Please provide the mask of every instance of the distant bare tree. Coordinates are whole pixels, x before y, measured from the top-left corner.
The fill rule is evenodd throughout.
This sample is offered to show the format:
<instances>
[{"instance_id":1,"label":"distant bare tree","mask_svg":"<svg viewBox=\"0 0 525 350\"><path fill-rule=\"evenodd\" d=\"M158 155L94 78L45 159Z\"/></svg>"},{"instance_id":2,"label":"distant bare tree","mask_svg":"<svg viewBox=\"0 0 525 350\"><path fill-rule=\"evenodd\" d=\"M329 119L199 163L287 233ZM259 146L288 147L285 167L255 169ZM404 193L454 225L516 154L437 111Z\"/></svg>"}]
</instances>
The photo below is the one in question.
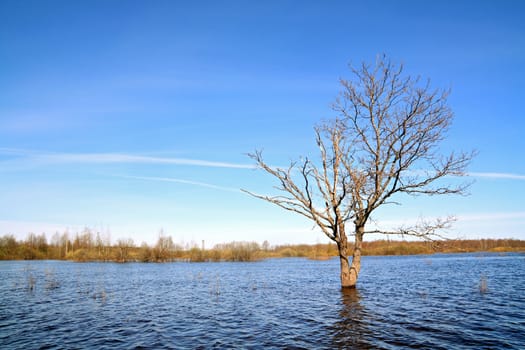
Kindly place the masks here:
<instances>
[{"instance_id":1,"label":"distant bare tree","mask_svg":"<svg viewBox=\"0 0 525 350\"><path fill-rule=\"evenodd\" d=\"M171 236L165 234L163 229L161 230L154 250L155 258L158 261L167 261L172 258L172 254L175 248L175 245Z\"/></svg>"},{"instance_id":2,"label":"distant bare tree","mask_svg":"<svg viewBox=\"0 0 525 350\"><path fill-rule=\"evenodd\" d=\"M118 247L117 256L117 261L121 262L125 262L129 260L130 258L130 250L134 247L134 243L132 239L128 238L129 239L118 239L117 242L117 249Z\"/></svg>"},{"instance_id":3,"label":"distant bare tree","mask_svg":"<svg viewBox=\"0 0 525 350\"><path fill-rule=\"evenodd\" d=\"M99 231L97 231L96 234L95 241L95 245L99 258L103 256L103 252L104 246L103 241L102 239Z\"/></svg>"},{"instance_id":4,"label":"distant bare tree","mask_svg":"<svg viewBox=\"0 0 525 350\"><path fill-rule=\"evenodd\" d=\"M152 250L149 245L145 242L142 242L141 246L140 247L139 261L144 262L151 262L153 258L153 254Z\"/></svg>"},{"instance_id":5,"label":"distant bare tree","mask_svg":"<svg viewBox=\"0 0 525 350\"><path fill-rule=\"evenodd\" d=\"M94 238L93 233L91 229L87 227L85 227L83 231L80 233L77 232L74 239L73 244L73 250L82 249L91 249L94 245Z\"/></svg>"},{"instance_id":6,"label":"distant bare tree","mask_svg":"<svg viewBox=\"0 0 525 350\"><path fill-rule=\"evenodd\" d=\"M343 91L333 106L338 118L323 123L315 128L316 142L320 150L320 158L316 161L306 158L293 162L286 169L273 167L264 161L260 150L250 155L260 168L278 180L281 194L273 196L260 195L245 191L252 195L310 219L332 240L337 244L340 260L342 287L355 287L360 270L363 237L367 232L416 236L423 239L432 239L440 236L439 230L449 226L453 218L440 219L433 222L423 222L411 227L402 227L397 230L382 231L377 229L366 231L365 227L370 221L372 213L381 206L393 203L393 198L398 194L421 195L463 194L468 184L445 183L444 178L450 175L462 175L474 154L468 153L441 155L438 149L453 119L453 114L447 103L448 92L430 89L428 82L421 84L420 79L402 75L403 65L394 65L384 56L379 58L373 67L363 63L359 68L351 68L354 80L341 80ZM354 236L351 265L348 259L350 255L348 243L348 235ZM346 227L347 223L353 224L353 233L347 234Z\"/></svg>"},{"instance_id":7,"label":"distant bare tree","mask_svg":"<svg viewBox=\"0 0 525 350\"><path fill-rule=\"evenodd\" d=\"M60 243L61 247L60 256L62 258L66 257L69 251L70 244L69 237L69 233L67 230L61 235L60 239Z\"/></svg>"},{"instance_id":8,"label":"distant bare tree","mask_svg":"<svg viewBox=\"0 0 525 350\"><path fill-rule=\"evenodd\" d=\"M95 247L97 251L98 259L100 259L104 261L106 261L110 260L111 244L111 240L109 231L106 232L101 234L99 231L97 231L95 241Z\"/></svg>"}]
</instances>

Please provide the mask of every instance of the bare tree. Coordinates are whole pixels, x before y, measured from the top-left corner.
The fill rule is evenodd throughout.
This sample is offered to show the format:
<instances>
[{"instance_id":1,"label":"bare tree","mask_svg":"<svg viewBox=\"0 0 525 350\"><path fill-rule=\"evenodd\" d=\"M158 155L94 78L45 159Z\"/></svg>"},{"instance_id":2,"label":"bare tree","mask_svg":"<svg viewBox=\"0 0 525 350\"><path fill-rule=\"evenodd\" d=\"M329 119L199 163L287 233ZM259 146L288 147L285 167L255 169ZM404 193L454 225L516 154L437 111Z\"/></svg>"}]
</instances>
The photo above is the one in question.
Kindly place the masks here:
<instances>
[{"instance_id":1,"label":"bare tree","mask_svg":"<svg viewBox=\"0 0 525 350\"><path fill-rule=\"evenodd\" d=\"M71 244L69 240L69 233L67 230L61 235L60 240L61 249L60 252L60 257L63 258L67 256L69 251L69 248Z\"/></svg>"},{"instance_id":2,"label":"bare tree","mask_svg":"<svg viewBox=\"0 0 525 350\"><path fill-rule=\"evenodd\" d=\"M133 239L129 238L127 239L118 239L117 242L118 251L117 252L117 261L122 262L127 262L130 258L130 251L134 246L134 244Z\"/></svg>"},{"instance_id":3,"label":"bare tree","mask_svg":"<svg viewBox=\"0 0 525 350\"><path fill-rule=\"evenodd\" d=\"M462 176L473 155L466 153L442 155L438 148L451 124L453 114L447 103L448 91L431 90L428 82L422 84L419 78L403 76L403 65L394 65L384 56L379 58L373 67L363 63L359 68L351 68L354 80L341 80L343 91L333 106L338 118L323 123L315 128L316 141L320 151L317 161L306 158L293 162L286 168L273 167L264 161L260 150L250 155L260 168L278 180L280 194L271 196L247 193L312 220L326 235L337 244L340 260L342 287L355 287L361 266L361 251L364 234L372 232L376 233L408 235L430 240L440 237L440 229L449 227L453 218L439 219L433 222L422 222L413 226L385 231L378 229L366 231L365 226L370 222L372 213L381 206L394 203L393 198L402 193L410 195L430 195L463 194L468 184L447 182L445 178L450 175ZM351 265L348 259L350 255L347 236L354 236ZM353 225L353 232L348 234L345 227L349 223Z\"/></svg>"},{"instance_id":4,"label":"bare tree","mask_svg":"<svg viewBox=\"0 0 525 350\"><path fill-rule=\"evenodd\" d=\"M157 242L154 249L155 259L158 261L167 261L172 258L172 254L174 249L175 249L175 245L171 236L165 234L161 228Z\"/></svg>"}]
</instances>

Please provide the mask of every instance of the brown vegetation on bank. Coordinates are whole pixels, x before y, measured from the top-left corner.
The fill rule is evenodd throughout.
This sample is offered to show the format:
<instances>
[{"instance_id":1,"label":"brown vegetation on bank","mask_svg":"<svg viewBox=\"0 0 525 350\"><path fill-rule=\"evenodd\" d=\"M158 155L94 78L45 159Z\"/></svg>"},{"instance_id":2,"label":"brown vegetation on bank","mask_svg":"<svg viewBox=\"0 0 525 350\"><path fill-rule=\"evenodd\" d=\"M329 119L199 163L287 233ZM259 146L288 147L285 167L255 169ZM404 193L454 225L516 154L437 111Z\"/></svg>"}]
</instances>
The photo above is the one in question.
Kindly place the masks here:
<instances>
[{"instance_id":1,"label":"brown vegetation on bank","mask_svg":"<svg viewBox=\"0 0 525 350\"><path fill-rule=\"evenodd\" d=\"M316 260L325 260L338 255L337 247L333 244L316 244L280 245L272 246L266 241L261 245L255 242L234 242L215 245L212 249L203 249L195 244L182 246L174 243L172 237L161 233L155 245L142 244L137 246L132 239L120 239L112 245L107 238L103 239L100 234L87 229L82 232L71 236L67 233L53 235L49 243L45 234L37 235L30 233L25 240L17 241L12 234L0 237L0 260L38 260L45 259L78 261L153 262L187 261L191 262L220 261L254 261L269 258L303 257ZM363 243L363 255L403 255L470 252L525 252L525 241L513 239L482 239L478 240L451 240L434 242L377 240Z\"/></svg>"}]
</instances>

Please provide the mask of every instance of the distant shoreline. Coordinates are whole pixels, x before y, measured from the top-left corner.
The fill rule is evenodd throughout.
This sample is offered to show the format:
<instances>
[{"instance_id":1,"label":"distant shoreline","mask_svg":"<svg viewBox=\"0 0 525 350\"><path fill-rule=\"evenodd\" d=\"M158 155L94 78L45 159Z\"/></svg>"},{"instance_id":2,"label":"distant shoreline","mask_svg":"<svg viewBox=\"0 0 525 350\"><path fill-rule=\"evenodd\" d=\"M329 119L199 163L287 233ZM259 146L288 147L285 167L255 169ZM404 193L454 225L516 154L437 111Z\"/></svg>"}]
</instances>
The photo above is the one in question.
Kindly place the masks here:
<instances>
[{"instance_id":1,"label":"distant shoreline","mask_svg":"<svg viewBox=\"0 0 525 350\"><path fill-rule=\"evenodd\" d=\"M144 244L137 246L130 240L125 241L120 240L115 244L109 245L95 239L77 237L73 240L48 244L46 240L30 239L19 241L8 235L0 238L0 260L54 260L84 262L145 262L223 262L228 261L235 262L256 261L271 258L304 257L313 260L325 260L338 256L335 244L311 244L277 245L273 246L266 242L261 245L255 242L235 242L219 244L210 249L203 249L197 246L185 247L174 244L170 237L159 238L159 242L153 246ZM370 256L391 256L420 255L440 253L494 253L525 252L525 240L509 239L482 239L478 240L414 241L400 241L378 240L363 243L363 255Z\"/></svg>"}]
</instances>

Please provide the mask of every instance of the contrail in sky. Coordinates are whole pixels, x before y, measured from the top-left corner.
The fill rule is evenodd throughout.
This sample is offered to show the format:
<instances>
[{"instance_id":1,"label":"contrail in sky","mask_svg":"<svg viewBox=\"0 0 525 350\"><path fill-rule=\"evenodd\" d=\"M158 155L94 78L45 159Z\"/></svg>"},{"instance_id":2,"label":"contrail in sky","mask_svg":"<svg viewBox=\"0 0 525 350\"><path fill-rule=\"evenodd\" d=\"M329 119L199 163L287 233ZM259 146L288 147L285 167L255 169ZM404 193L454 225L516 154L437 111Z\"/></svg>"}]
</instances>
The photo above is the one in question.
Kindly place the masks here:
<instances>
[{"instance_id":1,"label":"contrail in sky","mask_svg":"<svg viewBox=\"0 0 525 350\"><path fill-rule=\"evenodd\" d=\"M213 189L217 190L241 193L243 192L236 188L220 186L212 184L201 182L189 180L175 178L163 177L149 177L141 176L119 175L112 175L110 176L131 179L151 181L169 182L185 184Z\"/></svg>"},{"instance_id":2,"label":"contrail in sky","mask_svg":"<svg viewBox=\"0 0 525 350\"><path fill-rule=\"evenodd\" d=\"M50 164L63 163L70 164L74 163L81 164L104 164L127 163L158 164L165 164L182 165L206 167L242 169L252 169L256 166L249 164L243 164L224 162L185 158L163 157L158 157L128 154L122 153L61 153L41 152L4 148L0 148L0 153L17 156L19 160L28 160L42 164Z\"/></svg>"}]
</instances>

